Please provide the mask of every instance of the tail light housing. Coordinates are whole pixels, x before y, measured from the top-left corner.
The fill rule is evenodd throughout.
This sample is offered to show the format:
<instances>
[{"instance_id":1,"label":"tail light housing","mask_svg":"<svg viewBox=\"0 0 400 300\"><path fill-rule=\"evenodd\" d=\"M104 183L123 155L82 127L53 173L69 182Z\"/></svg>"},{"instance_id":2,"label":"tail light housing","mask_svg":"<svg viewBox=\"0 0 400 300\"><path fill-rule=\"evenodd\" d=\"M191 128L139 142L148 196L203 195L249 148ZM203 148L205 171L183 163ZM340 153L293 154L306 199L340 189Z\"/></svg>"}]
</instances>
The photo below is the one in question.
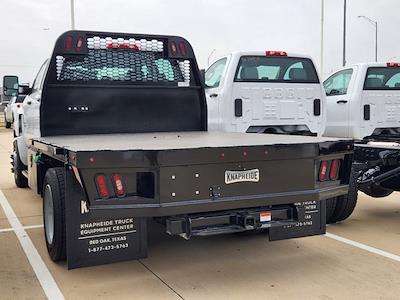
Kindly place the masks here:
<instances>
[{"instance_id":1,"label":"tail light housing","mask_svg":"<svg viewBox=\"0 0 400 300\"><path fill-rule=\"evenodd\" d=\"M327 180L328 166L328 161L323 161L320 163L319 174L319 181L321 181L322 182Z\"/></svg>"},{"instance_id":2,"label":"tail light housing","mask_svg":"<svg viewBox=\"0 0 400 300\"><path fill-rule=\"evenodd\" d=\"M330 180L336 181L339 177L339 172L341 161L338 159L336 159L332 161L329 176Z\"/></svg>"},{"instance_id":3,"label":"tail light housing","mask_svg":"<svg viewBox=\"0 0 400 300\"><path fill-rule=\"evenodd\" d=\"M98 174L97 176L96 174L95 180L99 196L104 199L106 199L110 197L110 195L108 189L106 176L103 174Z\"/></svg>"},{"instance_id":4,"label":"tail light housing","mask_svg":"<svg viewBox=\"0 0 400 300\"><path fill-rule=\"evenodd\" d=\"M321 161L320 163L318 177L318 181L322 182L330 180L331 181L335 181L339 179L340 169L341 163L341 159L333 159L335 160L331 160Z\"/></svg>"},{"instance_id":5,"label":"tail light housing","mask_svg":"<svg viewBox=\"0 0 400 300\"><path fill-rule=\"evenodd\" d=\"M126 194L124 185L122 177L120 174L113 174L112 176L112 180L114 188L114 189L116 196L120 197L124 197Z\"/></svg>"}]
</instances>

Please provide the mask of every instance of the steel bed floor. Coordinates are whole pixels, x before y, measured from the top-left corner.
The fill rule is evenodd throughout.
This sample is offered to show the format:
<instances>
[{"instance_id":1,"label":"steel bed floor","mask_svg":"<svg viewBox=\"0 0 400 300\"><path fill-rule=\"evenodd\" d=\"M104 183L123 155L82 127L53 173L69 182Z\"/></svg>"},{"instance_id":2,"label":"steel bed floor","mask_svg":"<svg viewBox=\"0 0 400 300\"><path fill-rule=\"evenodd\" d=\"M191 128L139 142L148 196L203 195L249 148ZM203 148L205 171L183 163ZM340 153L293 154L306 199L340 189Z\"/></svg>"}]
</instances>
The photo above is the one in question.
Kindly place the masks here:
<instances>
[{"instance_id":1,"label":"steel bed floor","mask_svg":"<svg viewBox=\"0 0 400 300\"><path fill-rule=\"evenodd\" d=\"M116 151L133 150L171 150L197 148L231 147L242 146L260 146L300 144L321 143L339 141L344 139L298 136L264 134L212 132L179 132L175 133L152 133L120 134L75 135L71 135L47 137L36 138L35 141L48 145L73 151L91 151L112 150Z\"/></svg>"}]
</instances>

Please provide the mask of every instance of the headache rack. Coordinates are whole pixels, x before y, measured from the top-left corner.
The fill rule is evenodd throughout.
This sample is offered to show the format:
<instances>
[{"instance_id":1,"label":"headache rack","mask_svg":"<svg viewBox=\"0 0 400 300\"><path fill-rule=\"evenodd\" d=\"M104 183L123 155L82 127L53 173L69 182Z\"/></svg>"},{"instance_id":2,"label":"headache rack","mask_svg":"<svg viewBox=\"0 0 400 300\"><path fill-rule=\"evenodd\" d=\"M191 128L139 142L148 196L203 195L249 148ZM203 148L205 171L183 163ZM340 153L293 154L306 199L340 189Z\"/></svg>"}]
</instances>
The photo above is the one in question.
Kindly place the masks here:
<instances>
[{"instance_id":1,"label":"headache rack","mask_svg":"<svg viewBox=\"0 0 400 300\"><path fill-rule=\"evenodd\" d=\"M171 131L203 131L207 129L207 113L205 96L196 60L190 44L182 37L100 32L71 31L65 33L57 40L45 78L41 102L41 136L113 133L160 132Z\"/></svg>"}]
</instances>

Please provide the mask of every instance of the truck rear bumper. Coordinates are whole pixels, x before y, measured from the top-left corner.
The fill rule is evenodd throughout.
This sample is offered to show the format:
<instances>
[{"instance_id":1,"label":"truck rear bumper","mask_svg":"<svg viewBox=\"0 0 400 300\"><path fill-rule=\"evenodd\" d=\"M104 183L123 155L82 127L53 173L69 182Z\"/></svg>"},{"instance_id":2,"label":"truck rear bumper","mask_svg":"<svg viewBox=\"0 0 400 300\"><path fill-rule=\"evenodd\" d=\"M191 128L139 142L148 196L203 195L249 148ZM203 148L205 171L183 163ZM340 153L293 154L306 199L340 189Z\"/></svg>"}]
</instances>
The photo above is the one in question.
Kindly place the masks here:
<instances>
[{"instance_id":1,"label":"truck rear bumper","mask_svg":"<svg viewBox=\"0 0 400 300\"><path fill-rule=\"evenodd\" d=\"M228 197L213 199L207 199L184 201L155 204L94 204L90 205L90 210L93 215L98 216L107 216L111 213L116 216L129 214L134 217L150 217L167 216L205 212L257 207L267 206L284 205L308 201L318 201L347 194L348 190L348 185L339 185L341 186L327 187L316 190L311 190L279 193L234 197Z\"/></svg>"}]
</instances>

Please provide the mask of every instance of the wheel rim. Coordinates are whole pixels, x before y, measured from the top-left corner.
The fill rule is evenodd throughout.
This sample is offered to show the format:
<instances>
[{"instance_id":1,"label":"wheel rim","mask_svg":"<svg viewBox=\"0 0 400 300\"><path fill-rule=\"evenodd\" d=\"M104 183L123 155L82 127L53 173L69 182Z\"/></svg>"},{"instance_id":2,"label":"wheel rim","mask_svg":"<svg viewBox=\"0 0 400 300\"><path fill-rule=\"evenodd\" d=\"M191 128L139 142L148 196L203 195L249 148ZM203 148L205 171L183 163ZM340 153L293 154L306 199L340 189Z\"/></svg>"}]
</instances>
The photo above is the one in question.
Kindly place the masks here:
<instances>
[{"instance_id":1,"label":"wheel rim","mask_svg":"<svg viewBox=\"0 0 400 300\"><path fill-rule=\"evenodd\" d=\"M49 184L47 184L45 188L44 197L44 221L46 238L49 244L52 244L54 236L54 218L53 199L52 190Z\"/></svg>"}]
</instances>

